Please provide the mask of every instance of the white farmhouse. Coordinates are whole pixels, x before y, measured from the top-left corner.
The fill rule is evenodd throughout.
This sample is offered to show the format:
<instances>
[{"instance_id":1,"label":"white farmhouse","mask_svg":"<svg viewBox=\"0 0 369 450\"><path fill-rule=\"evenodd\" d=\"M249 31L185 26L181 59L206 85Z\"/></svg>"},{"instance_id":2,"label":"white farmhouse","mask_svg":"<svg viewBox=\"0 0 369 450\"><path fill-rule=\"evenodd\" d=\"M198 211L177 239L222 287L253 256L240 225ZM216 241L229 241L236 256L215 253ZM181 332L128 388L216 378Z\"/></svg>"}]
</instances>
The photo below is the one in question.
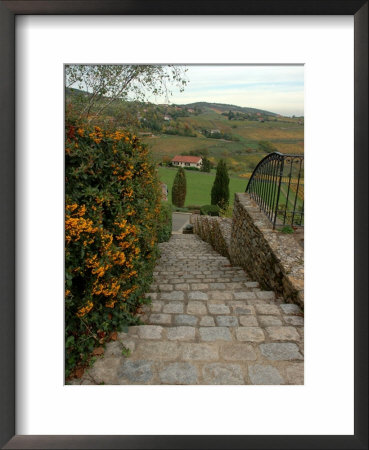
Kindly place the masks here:
<instances>
[{"instance_id":1,"label":"white farmhouse","mask_svg":"<svg viewBox=\"0 0 369 450\"><path fill-rule=\"evenodd\" d=\"M202 157L196 156L188 156L176 155L171 161L173 166L182 167L194 167L200 169L202 164Z\"/></svg>"}]
</instances>

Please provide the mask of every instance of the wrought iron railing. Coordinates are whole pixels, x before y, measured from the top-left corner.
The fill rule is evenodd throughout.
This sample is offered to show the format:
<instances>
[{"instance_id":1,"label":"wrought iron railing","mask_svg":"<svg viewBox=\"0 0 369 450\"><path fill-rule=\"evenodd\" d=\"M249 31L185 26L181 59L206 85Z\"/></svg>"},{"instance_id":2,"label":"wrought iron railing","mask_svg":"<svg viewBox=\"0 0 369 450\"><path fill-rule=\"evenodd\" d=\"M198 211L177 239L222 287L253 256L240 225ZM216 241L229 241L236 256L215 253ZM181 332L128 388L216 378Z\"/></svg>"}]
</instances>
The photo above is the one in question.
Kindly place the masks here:
<instances>
[{"instance_id":1,"label":"wrought iron railing","mask_svg":"<svg viewBox=\"0 0 369 450\"><path fill-rule=\"evenodd\" d=\"M304 155L283 154L278 152L274 152L269 154L261 160L254 170L247 185L246 190L264 212L272 223L273 229L283 227L288 225L300 227L304 226Z\"/></svg>"}]
</instances>

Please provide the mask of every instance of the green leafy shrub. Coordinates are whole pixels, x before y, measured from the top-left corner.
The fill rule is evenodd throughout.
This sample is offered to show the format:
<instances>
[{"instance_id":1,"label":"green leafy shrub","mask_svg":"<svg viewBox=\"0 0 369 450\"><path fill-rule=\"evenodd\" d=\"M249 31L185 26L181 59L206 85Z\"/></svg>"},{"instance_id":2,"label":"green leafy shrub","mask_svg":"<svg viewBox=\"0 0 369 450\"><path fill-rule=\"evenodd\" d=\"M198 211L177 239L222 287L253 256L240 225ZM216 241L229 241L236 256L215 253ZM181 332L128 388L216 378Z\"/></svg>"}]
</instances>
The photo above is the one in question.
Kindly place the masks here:
<instances>
[{"instance_id":1,"label":"green leafy shrub","mask_svg":"<svg viewBox=\"0 0 369 450\"><path fill-rule=\"evenodd\" d=\"M65 312L66 376L70 375L77 365L86 363L93 348L104 344L112 332L130 324L137 323L136 312L142 303L146 302L144 295L152 280L152 273L157 253L158 217L161 210L161 192L154 165L150 160L147 148L132 134L118 131L110 132L97 127L85 129L67 121L66 130L65 175L65 276L66 280L65 301Z\"/></svg>"},{"instance_id":2,"label":"green leafy shrub","mask_svg":"<svg viewBox=\"0 0 369 450\"><path fill-rule=\"evenodd\" d=\"M219 215L224 218L232 218L233 214L233 206L229 205L226 208L220 209L220 211Z\"/></svg>"},{"instance_id":3,"label":"green leafy shrub","mask_svg":"<svg viewBox=\"0 0 369 450\"><path fill-rule=\"evenodd\" d=\"M281 230L282 233L286 234L290 234L294 233L294 229L289 225L285 225L287 226L284 226Z\"/></svg>"},{"instance_id":4,"label":"green leafy shrub","mask_svg":"<svg viewBox=\"0 0 369 450\"><path fill-rule=\"evenodd\" d=\"M188 204L187 209L191 211L194 210L199 210L201 209L201 205L189 205Z\"/></svg>"},{"instance_id":5,"label":"green leafy shrub","mask_svg":"<svg viewBox=\"0 0 369 450\"><path fill-rule=\"evenodd\" d=\"M188 166L190 167L184 167L185 170L192 171L200 171L200 170L199 168Z\"/></svg>"},{"instance_id":6,"label":"green leafy shrub","mask_svg":"<svg viewBox=\"0 0 369 450\"><path fill-rule=\"evenodd\" d=\"M201 207L200 212L201 215L218 216L219 216L220 211L220 207L217 205L205 205Z\"/></svg>"},{"instance_id":7,"label":"green leafy shrub","mask_svg":"<svg viewBox=\"0 0 369 450\"><path fill-rule=\"evenodd\" d=\"M172 230L172 210L171 206L167 203L162 202L160 216L159 214L158 235L158 242L166 242L170 239Z\"/></svg>"}]
</instances>

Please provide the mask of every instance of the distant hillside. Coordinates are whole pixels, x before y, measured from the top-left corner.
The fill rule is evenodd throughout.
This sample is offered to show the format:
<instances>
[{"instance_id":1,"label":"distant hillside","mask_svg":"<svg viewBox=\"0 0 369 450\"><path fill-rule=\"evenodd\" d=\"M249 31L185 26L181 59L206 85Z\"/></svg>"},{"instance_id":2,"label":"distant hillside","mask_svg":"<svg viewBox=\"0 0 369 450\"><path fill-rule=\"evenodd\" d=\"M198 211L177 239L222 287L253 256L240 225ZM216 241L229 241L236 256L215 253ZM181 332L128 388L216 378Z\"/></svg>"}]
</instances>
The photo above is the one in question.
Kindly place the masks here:
<instances>
[{"instance_id":1,"label":"distant hillside","mask_svg":"<svg viewBox=\"0 0 369 450\"><path fill-rule=\"evenodd\" d=\"M218 103L202 102L194 102L196 103L182 104L172 104L168 105L160 104L154 106L161 107L175 107L175 106L186 109L201 109L202 112L211 111L219 113L228 113L229 111L243 113L255 114L259 113L265 116L278 116L278 114L268 111L260 109L249 107L243 107L235 105L229 104ZM67 98L80 95L90 96L91 94L87 92L77 89L73 88L66 88L66 96ZM148 103L142 103L143 108ZM138 103L136 102L125 102L128 103ZM155 105L149 102L147 102L153 106Z\"/></svg>"},{"instance_id":2,"label":"distant hillside","mask_svg":"<svg viewBox=\"0 0 369 450\"><path fill-rule=\"evenodd\" d=\"M272 112L250 107L242 107L235 105L218 103L200 102L194 102L196 103L184 104L178 105L178 106L195 109L196 108L200 108L204 110L209 110L214 111L220 113L226 113L230 111L236 112L256 114L257 113L268 116L277 116L277 114Z\"/></svg>"},{"instance_id":3,"label":"distant hillside","mask_svg":"<svg viewBox=\"0 0 369 450\"><path fill-rule=\"evenodd\" d=\"M156 104L145 102L117 100L109 105L100 116L92 118L95 124L116 129L127 129L133 132L149 145L153 157L158 163L166 164L176 155L182 154L206 156L215 166L220 159L226 160L231 174L247 178L261 158L272 151L295 154L304 152L304 118L287 117L265 110L228 104L205 102L198 102L187 104ZM75 89L66 89L66 103L72 104L77 114L81 104L79 98L92 95Z\"/></svg>"}]
</instances>

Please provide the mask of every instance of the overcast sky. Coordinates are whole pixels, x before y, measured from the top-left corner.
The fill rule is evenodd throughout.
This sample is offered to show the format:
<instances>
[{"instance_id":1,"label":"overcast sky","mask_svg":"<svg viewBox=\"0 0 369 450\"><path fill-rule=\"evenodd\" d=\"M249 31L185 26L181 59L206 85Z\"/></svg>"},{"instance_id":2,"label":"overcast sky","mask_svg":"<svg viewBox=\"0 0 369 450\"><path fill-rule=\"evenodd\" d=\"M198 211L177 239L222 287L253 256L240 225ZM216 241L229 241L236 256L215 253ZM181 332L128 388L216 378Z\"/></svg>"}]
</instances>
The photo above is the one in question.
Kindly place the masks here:
<instances>
[{"instance_id":1,"label":"overcast sky","mask_svg":"<svg viewBox=\"0 0 369 450\"><path fill-rule=\"evenodd\" d=\"M180 93L178 90L174 90L169 102L183 104L201 101L231 104L262 109L285 115L295 115L299 116L304 114L304 66L275 66L267 65L263 66L229 65L206 65L202 66L188 66L187 77L189 82L184 92ZM153 98L149 100L164 104L165 99Z\"/></svg>"}]
</instances>

